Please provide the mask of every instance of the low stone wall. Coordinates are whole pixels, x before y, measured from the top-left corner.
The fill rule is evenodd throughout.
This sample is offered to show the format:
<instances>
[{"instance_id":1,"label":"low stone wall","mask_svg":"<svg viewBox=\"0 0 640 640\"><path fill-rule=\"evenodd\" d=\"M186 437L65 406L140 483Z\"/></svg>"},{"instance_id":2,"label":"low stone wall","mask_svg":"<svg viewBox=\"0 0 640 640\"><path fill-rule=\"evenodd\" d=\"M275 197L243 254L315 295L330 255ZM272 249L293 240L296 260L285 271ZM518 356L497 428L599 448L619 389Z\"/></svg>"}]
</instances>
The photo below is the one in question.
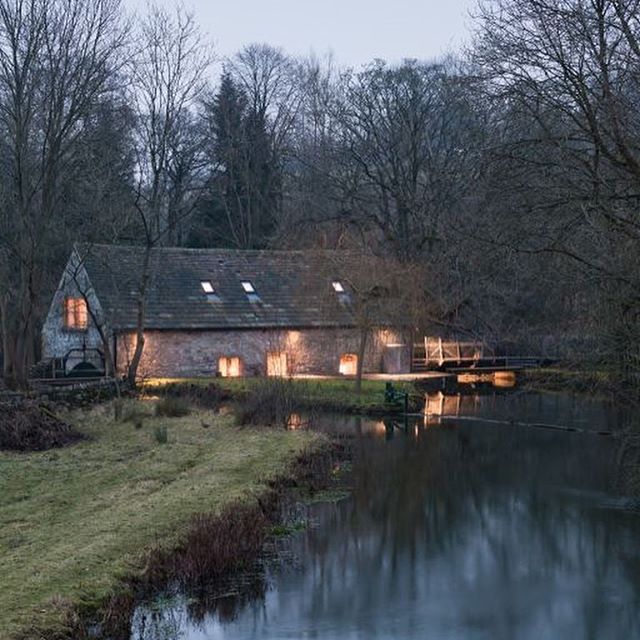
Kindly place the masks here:
<instances>
[{"instance_id":1,"label":"low stone wall","mask_svg":"<svg viewBox=\"0 0 640 640\"><path fill-rule=\"evenodd\" d=\"M241 375L250 376L267 374L267 353L286 353L287 374L314 374L335 375L339 373L340 357L345 354L358 354L359 334L356 329L253 330L237 331L145 331L145 347L139 371L142 377L192 377L217 375L220 358L239 357L241 364ZM381 372L383 367L383 356L385 345L397 341L399 337L395 332L382 329L372 332L369 339L364 364L365 372ZM118 343L118 368L123 372L132 355L135 347L135 332L120 336Z\"/></svg>"}]
</instances>

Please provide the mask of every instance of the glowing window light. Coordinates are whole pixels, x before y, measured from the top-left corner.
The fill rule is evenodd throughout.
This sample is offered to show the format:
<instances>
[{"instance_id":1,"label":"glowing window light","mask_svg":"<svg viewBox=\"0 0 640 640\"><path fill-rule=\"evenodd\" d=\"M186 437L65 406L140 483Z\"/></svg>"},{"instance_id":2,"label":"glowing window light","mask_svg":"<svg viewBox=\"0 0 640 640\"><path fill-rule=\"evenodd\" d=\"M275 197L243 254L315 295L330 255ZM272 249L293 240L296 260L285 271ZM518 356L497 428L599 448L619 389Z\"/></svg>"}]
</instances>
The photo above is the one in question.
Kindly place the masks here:
<instances>
[{"instance_id":1,"label":"glowing window light","mask_svg":"<svg viewBox=\"0 0 640 640\"><path fill-rule=\"evenodd\" d=\"M284 377L288 375L288 360L286 352L267 352L267 375L270 377Z\"/></svg>"},{"instance_id":2,"label":"glowing window light","mask_svg":"<svg viewBox=\"0 0 640 640\"><path fill-rule=\"evenodd\" d=\"M356 375L357 371L358 356L355 354L344 354L340 356L339 370L340 375Z\"/></svg>"},{"instance_id":3,"label":"glowing window light","mask_svg":"<svg viewBox=\"0 0 640 640\"><path fill-rule=\"evenodd\" d=\"M225 378L240 377L241 375L241 361L239 357L233 356L224 356L219 359L218 366L218 371L220 376Z\"/></svg>"},{"instance_id":4,"label":"glowing window light","mask_svg":"<svg viewBox=\"0 0 640 640\"><path fill-rule=\"evenodd\" d=\"M64 326L69 329L84 330L88 328L88 311L87 304L84 298L79 298L67 297L64 302Z\"/></svg>"}]
</instances>

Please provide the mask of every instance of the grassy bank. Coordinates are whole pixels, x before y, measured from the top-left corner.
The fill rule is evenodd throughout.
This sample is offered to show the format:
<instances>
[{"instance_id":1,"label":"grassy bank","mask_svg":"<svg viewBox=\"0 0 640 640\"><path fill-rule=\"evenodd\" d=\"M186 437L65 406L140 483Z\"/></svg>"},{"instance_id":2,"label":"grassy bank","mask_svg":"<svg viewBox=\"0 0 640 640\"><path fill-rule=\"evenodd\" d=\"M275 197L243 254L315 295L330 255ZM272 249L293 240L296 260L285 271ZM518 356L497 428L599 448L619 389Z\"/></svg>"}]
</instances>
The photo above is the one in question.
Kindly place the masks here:
<instances>
[{"instance_id":1,"label":"grassy bank","mask_svg":"<svg viewBox=\"0 0 640 640\"><path fill-rule=\"evenodd\" d=\"M3 640L30 627L54 630L62 624L66 607L93 608L119 588L124 578L142 574L146 551L153 548L173 549L183 541L190 517L198 512L217 512L234 500L248 500L265 488L265 481L280 473L306 448L318 445L318 437L308 433L235 428L231 417L223 418L203 411L180 418L145 416L139 429L131 422L115 423L106 407L73 416L73 424L90 439L69 448L29 454L0 453L0 473L3 485L0 494L0 573L3 582L0 592L0 636ZM167 442L162 443L165 426Z\"/></svg>"},{"instance_id":2,"label":"grassy bank","mask_svg":"<svg viewBox=\"0 0 640 640\"><path fill-rule=\"evenodd\" d=\"M293 387L296 399L301 406L316 409L362 414L379 414L388 413L395 409L385 403L385 380L363 380L361 392L356 394L354 380L338 378L332 379L293 379L289 382ZM147 383L150 388L183 383L199 385L215 384L226 390L236 399L243 399L254 388L264 382L264 378L214 378L172 379L153 379ZM424 397L410 381L393 383L395 389L408 392L414 400Z\"/></svg>"},{"instance_id":3,"label":"grassy bank","mask_svg":"<svg viewBox=\"0 0 640 640\"><path fill-rule=\"evenodd\" d=\"M523 371L520 375L521 382L528 388L535 391L586 393L601 395L614 395L621 391L620 376L613 370L590 368L541 368Z\"/></svg>"}]
</instances>

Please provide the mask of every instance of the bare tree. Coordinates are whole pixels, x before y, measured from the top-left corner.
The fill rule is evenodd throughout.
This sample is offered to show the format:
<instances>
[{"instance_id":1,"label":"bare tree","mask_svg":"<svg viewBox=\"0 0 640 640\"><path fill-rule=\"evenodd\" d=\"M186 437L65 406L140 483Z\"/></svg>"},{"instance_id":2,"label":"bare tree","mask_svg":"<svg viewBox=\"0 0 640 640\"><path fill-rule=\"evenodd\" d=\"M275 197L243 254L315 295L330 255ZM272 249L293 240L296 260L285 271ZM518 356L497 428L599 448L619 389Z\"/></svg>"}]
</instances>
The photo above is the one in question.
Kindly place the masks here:
<instances>
[{"instance_id":1,"label":"bare tree","mask_svg":"<svg viewBox=\"0 0 640 640\"><path fill-rule=\"evenodd\" d=\"M408 261L433 248L441 241L442 225L447 223L447 213L457 209L466 193L465 188L473 183L472 171L479 165L470 161L482 130L474 109L471 92L466 89L464 78L443 64L424 65L413 61L408 61L395 69L379 61L350 80L345 93L341 114L345 147L359 172L359 187L355 201L359 214L377 229L382 241L393 247L395 255Z\"/></svg>"},{"instance_id":2,"label":"bare tree","mask_svg":"<svg viewBox=\"0 0 640 640\"><path fill-rule=\"evenodd\" d=\"M43 277L54 239L60 235L61 186L78 150L76 144L97 102L111 90L110 82L120 62L120 55L126 34L120 18L120 0L1 0L0 5L0 126L4 140L4 180L0 213L0 236L7 278L2 282L2 320L5 357L4 375L24 384L29 364L33 358Z\"/></svg>"},{"instance_id":3,"label":"bare tree","mask_svg":"<svg viewBox=\"0 0 640 640\"><path fill-rule=\"evenodd\" d=\"M638 338L628 342L633 333L625 329L640 316L640 275L637 258L640 247L640 218L637 213L640 188L640 4L635 0L497 0L481 5L479 30L474 54L488 80L497 108L528 125L509 141L510 166L507 176L520 167L524 180L512 180L508 200L503 200L506 230L509 210L528 221L520 236L527 239L517 250L542 257L561 256L573 265L572 281L582 272L599 285L596 302L603 299L607 313L592 299L583 312L596 310L602 321L616 308L613 333L623 333L615 350L624 361L632 354L636 370L640 364ZM576 289L573 281L566 288Z\"/></svg>"},{"instance_id":4,"label":"bare tree","mask_svg":"<svg viewBox=\"0 0 640 640\"><path fill-rule=\"evenodd\" d=\"M136 166L138 181L134 203L144 242L144 255L137 296L136 344L127 375L129 384L134 385L143 351L147 296L153 269L152 256L153 249L165 242L176 225L193 211L204 184L193 179L194 151L187 132L197 104L206 89L206 75L212 61L212 51L195 24L193 16L179 7L172 14L154 5L150 5L148 14L138 26L139 50L132 60L130 71L131 79L131 101L135 106L137 122L136 143Z\"/></svg>"},{"instance_id":5,"label":"bare tree","mask_svg":"<svg viewBox=\"0 0 640 640\"><path fill-rule=\"evenodd\" d=\"M325 303L330 305L337 297L339 303L349 310L358 335L357 366L355 381L356 394L361 391L365 362L370 344L376 332L393 331L398 339L411 345L416 328L421 327L429 313L430 301L427 294L428 270L423 263L402 261L392 256L378 256L368 249L357 251L335 251L327 253L327 282L335 280L336 274L341 274L339 282L334 282Z\"/></svg>"},{"instance_id":6,"label":"bare tree","mask_svg":"<svg viewBox=\"0 0 640 640\"><path fill-rule=\"evenodd\" d=\"M228 70L244 91L248 97L250 110L267 123L268 132L273 142L275 152L278 156L287 149L290 135L300 108L301 101L299 77L299 65L281 50L266 44L255 43L246 46L228 62Z\"/></svg>"},{"instance_id":7,"label":"bare tree","mask_svg":"<svg viewBox=\"0 0 640 640\"><path fill-rule=\"evenodd\" d=\"M343 142L340 103L343 92L343 83L348 74L341 71L330 56L322 59L311 57L301 62L299 75L301 101L292 136L292 159L289 163L283 177L286 197L283 203L283 214L279 222L277 241L280 246L297 246L301 244L324 247L339 247L354 223L353 193L358 189L357 171Z\"/></svg>"}]
</instances>

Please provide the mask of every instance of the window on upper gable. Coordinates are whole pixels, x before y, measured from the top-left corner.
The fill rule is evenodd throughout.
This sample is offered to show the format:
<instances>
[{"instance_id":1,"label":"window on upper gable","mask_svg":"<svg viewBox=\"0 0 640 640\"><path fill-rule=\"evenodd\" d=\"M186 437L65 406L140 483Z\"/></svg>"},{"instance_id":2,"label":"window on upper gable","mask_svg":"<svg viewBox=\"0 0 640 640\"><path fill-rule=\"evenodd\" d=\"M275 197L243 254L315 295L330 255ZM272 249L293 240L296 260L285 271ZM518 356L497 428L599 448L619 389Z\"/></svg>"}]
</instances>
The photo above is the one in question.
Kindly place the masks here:
<instances>
[{"instance_id":1,"label":"window on upper gable","mask_svg":"<svg viewBox=\"0 0 640 640\"><path fill-rule=\"evenodd\" d=\"M81 330L86 330L88 326L88 311L87 304L84 298L80 297L66 297L64 303L64 327L68 329Z\"/></svg>"}]
</instances>

